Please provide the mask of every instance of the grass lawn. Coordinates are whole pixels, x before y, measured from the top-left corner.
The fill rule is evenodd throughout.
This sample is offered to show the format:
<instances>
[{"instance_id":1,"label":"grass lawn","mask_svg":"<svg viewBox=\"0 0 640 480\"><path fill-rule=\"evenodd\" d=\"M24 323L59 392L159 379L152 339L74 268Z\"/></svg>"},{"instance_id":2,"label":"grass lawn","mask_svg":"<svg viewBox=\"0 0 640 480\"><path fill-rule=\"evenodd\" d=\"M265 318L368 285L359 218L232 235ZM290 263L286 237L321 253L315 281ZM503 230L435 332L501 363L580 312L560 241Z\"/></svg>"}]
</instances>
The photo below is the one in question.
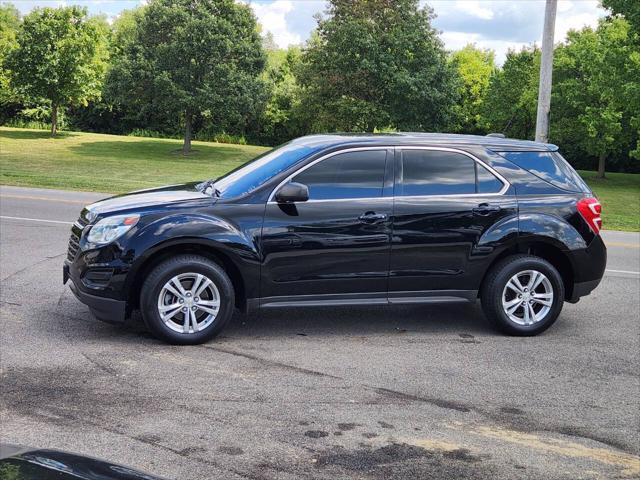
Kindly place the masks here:
<instances>
[{"instance_id":1,"label":"grass lawn","mask_svg":"<svg viewBox=\"0 0 640 480\"><path fill-rule=\"evenodd\" d=\"M232 145L198 142L193 143L194 152L187 157L181 156L181 140L143 138L74 132L62 132L58 138L50 139L48 131L19 129L0 127L0 184L119 193L161 185L216 177L266 150L264 147ZM605 180L595 180L595 172L579 171L600 198L604 209L604 229L640 231L640 174L608 173Z\"/></svg>"},{"instance_id":2,"label":"grass lawn","mask_svg":"<svg viewBox=\"0 0 640 480\"><path fill-rule=\"evenodd\" d=\"M263 147L192 142L193 153L185 157L180 152L182 144L181 140L144 138L75 132L61 132L57 138L50 138L48 131L20 129L0 127L0 184L11 185L119 193L161 185L209 179L220 175L267 150Z\"/></svg>"},{"instance_id":3,"label":"grass lawn","mask_svg":"<svg viewBox=\"0 0 640 480\"><path fill-rule=\"evenodd\" d=\"M596 172L588 171L579 171L579 173L586 181L598 197L603 207L603 228L611 230L640 231L640 174L606 173L606 179L596 179Z\"/></svg>"}]
</instances>

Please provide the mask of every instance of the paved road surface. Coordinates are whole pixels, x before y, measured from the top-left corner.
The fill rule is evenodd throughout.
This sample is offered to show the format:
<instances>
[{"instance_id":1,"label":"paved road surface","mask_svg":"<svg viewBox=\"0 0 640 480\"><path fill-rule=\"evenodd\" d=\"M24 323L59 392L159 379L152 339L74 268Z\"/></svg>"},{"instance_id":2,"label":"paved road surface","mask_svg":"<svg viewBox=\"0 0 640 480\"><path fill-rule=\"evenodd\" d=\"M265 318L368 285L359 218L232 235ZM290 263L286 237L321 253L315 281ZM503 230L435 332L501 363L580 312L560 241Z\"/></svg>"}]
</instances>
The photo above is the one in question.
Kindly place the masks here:
<instances>
[{"instance_id":1,"label":"paved road surface","mask_svg":"<svg viewBox=\"0 0 640 480\"><path fill-rule=\"evenodd\" d=\"M98 198L99 194L4 187L0 188L0 364L1 370L0 441L64 449L97 456L176 479L241 478L257 479L334 478L496 478L638 478L640 474L640 315L640 234L605 232L610 254L607 275L595 293L575 305L567 304L556 326L537 338L506 338L487 328L478 305L275 310L246 317L238 315L220 339L198 347L172 347L159 343L135 325L122 329L96 321L61 283L61 269L70 227L82 205Z\"/></svg>"}]
</instances>

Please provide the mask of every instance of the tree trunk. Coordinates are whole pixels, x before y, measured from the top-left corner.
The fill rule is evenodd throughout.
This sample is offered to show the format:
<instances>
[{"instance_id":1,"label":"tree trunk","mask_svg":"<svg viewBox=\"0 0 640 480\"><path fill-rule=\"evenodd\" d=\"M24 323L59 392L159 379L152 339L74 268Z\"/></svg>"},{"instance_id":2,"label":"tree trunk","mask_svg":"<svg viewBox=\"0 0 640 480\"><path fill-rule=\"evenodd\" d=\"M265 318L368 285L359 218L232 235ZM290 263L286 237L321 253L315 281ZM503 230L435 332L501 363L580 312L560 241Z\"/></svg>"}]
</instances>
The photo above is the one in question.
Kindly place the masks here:
<instances>
[{"instance_id":1,"label":"tree trunk","mask_svg":"<svg viewBox=\"0 0 640 480\"><path fill-rule=\"evenodd\" d=\"M55 137L57 133L58 109L58 105L54 103L52 103L51 112L51 137Z\"/></svg>"},{"instance_id":2,"label":"tree trunk","mask_svg":"<svg viewBox=\"0 0 640 480\"><path fill-rule=\"evenodd\" d=\"M185 130L183 148L183 155L187 155L190 152L191 148L192 124L192 116L190 112L185 112Z\"/></svg>"},{"instance_id":3,"label":"tree trunk","mask_svg":"<svg viewBox=\"0 0 640 480\"><path fill-rule=\"evenodd\" d=\"M598 164L598 169L597 178L602 179L606 178L605 177L605 164L606 156L603 152L599 157Z\"/></svg>"}]
</instances>

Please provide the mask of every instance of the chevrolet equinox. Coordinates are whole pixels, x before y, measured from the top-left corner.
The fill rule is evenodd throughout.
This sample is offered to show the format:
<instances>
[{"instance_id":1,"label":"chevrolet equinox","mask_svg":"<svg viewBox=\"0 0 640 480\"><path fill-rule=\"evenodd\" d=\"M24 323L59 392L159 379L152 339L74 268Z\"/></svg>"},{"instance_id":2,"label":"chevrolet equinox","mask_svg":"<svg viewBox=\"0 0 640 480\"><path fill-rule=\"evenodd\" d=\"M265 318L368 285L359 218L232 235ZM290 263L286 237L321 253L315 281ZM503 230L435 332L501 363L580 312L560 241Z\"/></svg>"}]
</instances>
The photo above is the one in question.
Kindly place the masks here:
<instances>
[{"instance_id":1,"label":"chevrolet equinox","mask_svg":"<svg viewBox=\"0 0 640 480\"><path fill-rule=\"evenodd\" d=\"M487 320L507 334L526 336L541 333L555 322L565 301L576 302L599 284L606 265L606 248L600 236L601 207L594 194L553 145L488 136L401 133L384 135L315 135L295 139L256 158L217 179L139 191L102 200L85 207L74 224L63 269L63 282L71 281L71 289L99 320L122 322L138 309L149 330L157 337L174 344L197 344L211 339L225 327L236 308L243 311L275 307L473 302L479 297Z\"/></svg>"}]
</instances>

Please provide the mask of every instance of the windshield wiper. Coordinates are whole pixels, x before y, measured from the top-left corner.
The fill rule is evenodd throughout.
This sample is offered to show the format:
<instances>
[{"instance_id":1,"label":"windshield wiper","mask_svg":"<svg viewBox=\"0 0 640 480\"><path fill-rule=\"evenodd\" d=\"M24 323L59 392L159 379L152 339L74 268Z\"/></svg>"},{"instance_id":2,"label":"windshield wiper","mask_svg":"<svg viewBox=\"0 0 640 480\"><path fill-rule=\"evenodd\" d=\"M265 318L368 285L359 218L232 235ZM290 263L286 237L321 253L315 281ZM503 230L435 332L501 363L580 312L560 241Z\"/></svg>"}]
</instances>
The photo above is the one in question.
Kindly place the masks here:
<instances>
[{"instance_id":1,"label":"windshield wiper","mask_svg":"<svg viewBox=\"0 0 640 480\"><path fill-rule=\"evenodd\" d=\"M200 191L205 194L209 193L217 198L219 198L221 192L216 188L215 187L215 181L214 179L210 179L197 185L196 188ZM209 188L212 191L208 192Z\"/></svg>"}]
</instances>

